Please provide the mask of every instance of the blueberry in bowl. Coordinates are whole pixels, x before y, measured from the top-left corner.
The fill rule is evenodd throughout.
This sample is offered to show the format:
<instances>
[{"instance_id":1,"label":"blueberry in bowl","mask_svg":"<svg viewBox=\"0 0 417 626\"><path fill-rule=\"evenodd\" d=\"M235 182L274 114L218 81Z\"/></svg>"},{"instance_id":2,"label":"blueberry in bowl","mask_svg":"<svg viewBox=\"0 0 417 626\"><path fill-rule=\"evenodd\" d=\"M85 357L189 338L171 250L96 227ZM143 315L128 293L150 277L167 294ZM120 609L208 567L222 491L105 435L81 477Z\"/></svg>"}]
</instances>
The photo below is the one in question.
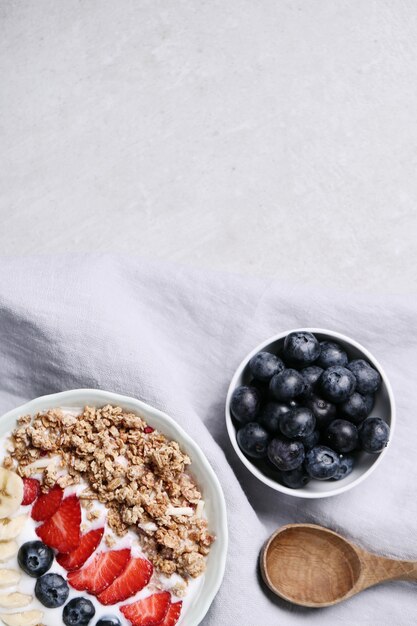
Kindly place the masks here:
<instances>
[{"instance_id":1,"label":"blueberry in bowl","mask_svg":"<svg viewBox=\"0 0 417 626\"><path fill-rule=\"evenodd\" d=\"M305 463L305 468L310 477L319 480L326 480L335 476L339 469L340 464L339 455L331 448L324 446L315 446L307 453Z\"/></svg>"},{"instance_id":2,"label":"blueberry in bowl","mask_svg":"<svg viewBox=\"0 0 417 626\"><path fill-rule=\"evenodd\" d=\"M88 626L95 615L95 609L93 604L89 599L81 597L75 597L66 604L63 610L62 619L65 626Z\"/></svg>"},{"instance_id":3,"label":"blueberry in bowl","mask_svg":"<svg viewBox=\"0 0 417 626\"><path fill-rule=\"evenodd\" d=\"M69 587L67 582L61 575L54 573L49 573L38 578L35 587L35 594L38 600L47 608L56 608L65 604L69 594Z\"/></svg>"},{"instance_id":4,"label":"blueberry in bowl","mask_svg":"<svg viewBox=\"0 0 417 626\"><path fill-rule=\"evenodd\" d=\"M380 463L392 439L395 422L395 404L390 384L381 366L367 350L354 340L333 331L306 328L281 333L261 343L245 357L237 369L230 384L226 402L226 423L231 442L241 461L257 478L275 490L297 497L308 498L320 498L336 495L352 488L364 480Z\"/></svg>"},{"instance_id":5,"label":"blueberry in bowl","mask_svg":"<svg viewBox=\"0 0 417 626\"><path fill-rule=\"evenodd\" d=\"M268 431L259 424L255 422L251 422L240 428L237 434L237 440L239 445L242 450L249 458L260 459L266 456L268 444L270 437Z\"/></svg>"}]
</instances>

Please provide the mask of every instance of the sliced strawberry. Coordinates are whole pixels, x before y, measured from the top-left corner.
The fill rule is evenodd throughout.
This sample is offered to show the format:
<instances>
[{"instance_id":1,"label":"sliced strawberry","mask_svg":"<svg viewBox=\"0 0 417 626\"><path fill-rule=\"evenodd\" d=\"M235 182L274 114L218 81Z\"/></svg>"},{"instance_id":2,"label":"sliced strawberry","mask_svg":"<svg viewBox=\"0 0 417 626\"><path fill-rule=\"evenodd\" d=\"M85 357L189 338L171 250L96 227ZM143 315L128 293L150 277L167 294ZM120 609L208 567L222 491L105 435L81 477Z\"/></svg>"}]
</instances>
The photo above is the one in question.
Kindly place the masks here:
<instances>
[{"instance_id":1,"label":"sliced strawberry","mask_svg":"<svg viewBox=\"0 0 417 626\"><path fill-rule=\"evenodd\" d=\"M125 600L133 596L147 585L152 575L153 569L152 565L148 560L141 558L132 558L123 572L105 591L98 596L98 600L104 605L112 605Z\"/></svg>"},{"instance_id":2,"label":"sliced strawberry","mask_svg":"<svg viewBox=\"0 0 417 626\"><path fill-rule=\"evenodd\" d=\"M67 554L60 553L56 557L57 562L65 569L68 571L72 571L81 568L88 559L98 547L104 534L104 528L100 528L91 531L81 537L79 545L75 550Z\"/></svg>"},{"instance_id":3,"label":"sliced strawberry","mask_svg":"<svg viewBox=\"0 0 417 626\"><path fill-rule=\"evenodd\" d=\"M59 486L54 486L48 493L40 495L33 506L31 515L34 520L39 521L44 521L53 516L61 504L64 492Z\"/></svg>"},{"instance_id":4,"label":"sliced strawberry","mask_svg":"<svg viewBox=\"0 0 417 626\"><path fill-rule=\"evenodd\" d=\"M25 506L33 503L38 496L40 492L40 482L33 478L23 478L23 499L21 504Z\"/></svg>"},{"instance_id":5,"label":"sliced strawberry","mask_svg":"<svg viewBox=\"0 0 417 626\"><path fill-rule=\"evenodd\" d=\"M96 555L89 565L77 571L70 572L68 575L68 582L74 588L80 591L86 591L92 594L97 595L103 592L122 572L125 568L130 558L130 549L123 549L123 550L103 552Z\"/></svg>"},{"instance_id":6,"label":"sliced strawberry","mask_svg":"<svg viewBox=\"0 0 417 626\"><path fill-rule=\"evenodd\" d=\"M67 553L71 552L77 548L80 542L81 509L79 500L76 494L64 499L54 515L48 519L45 523L36 529L36 533L44 543L50 547L55 549L62 553Z\"/></svg>"},{"instance_id":7,"label":"sliced strawberry","mask_svg":"<svg viewBox=\"0 0 417 626\"><path fill-rule=\"evenodd\" d=\"M131 622L133 626L155 626L160 624L167 614L170 604L170 592L162 592L160 593L156 593L134 603L127 605L121 606L120 610L126 618Z\"/></svg>"},{"instance_id":8,"label":"sliced strawberry","mask_svg":"<svg viewBox=\"0 0 417 626\"><path fill-rule=\"evenodd\" d=\"M182 601L170 604L168 611L164 619L158 626L175 626L177 623L180 616L181 611L182 607Z\"/></svg>"}]
</instances>

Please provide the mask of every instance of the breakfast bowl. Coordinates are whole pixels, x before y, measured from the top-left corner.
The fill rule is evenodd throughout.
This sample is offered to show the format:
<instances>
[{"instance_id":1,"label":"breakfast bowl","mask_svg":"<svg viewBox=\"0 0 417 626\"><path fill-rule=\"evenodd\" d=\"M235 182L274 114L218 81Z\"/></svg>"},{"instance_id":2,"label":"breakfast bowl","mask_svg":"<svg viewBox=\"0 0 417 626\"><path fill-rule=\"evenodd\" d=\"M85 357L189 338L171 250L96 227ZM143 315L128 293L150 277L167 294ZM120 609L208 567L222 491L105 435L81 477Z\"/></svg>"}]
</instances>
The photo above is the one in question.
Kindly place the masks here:
<instances>
[{"instance_id":1,"label":"breakfast bowl","mask_svg":"<svg viewBox=\"0 0 417 626\"><path fill-rule=\"evenodd\" d=\"M296 497L313 499L334 496L349 490L361 483L375 470L386 454L394 433L395 421L395 403L390 383L381 365L369 351L354 339L334 331L315 328L287 330L269 338L258 345L244 358L233 375L227 394L225 410L226 424L231 443L240 460L255 477L274 490ZM301 436L287 439L290 435L283 436L282 417L278 418L276 430L267 432L262 427L259 437L269 435L266 441L267 451L262 450L262 458L252 458L243 452L238 442L238 433L247 422L256 426L259 415L243 420L237 420L231 409L232 400L236 398L237 390L243 386L255 386L262 395L261 410L264 402L274 403L279 402L271 391L271 380L261 383L253 378L254 364L253 357L264 352L276 355L283 368L293 367L301 371L301 365L283 364L284 341L290 335L294 337L301 333L312 334L320 342L336 344L346 360L345 367L351 367L351 361L361 360L366 361L379 375L378 389L372 396L373 407L367 413L367 418L379 418L379 422L389 434L383 448L376 453L370 453L358 448L359 443L350 449L351 454L343 454L339 449L333 454L335 463L341 463L349 457L351 467L344 477L339 476L324 480L313 479L305 470L311 455L307 446L301 451ZM271 437L276 444L276 438L292 443L297 442L303 458L296 469L304 472L305 481L293 488L282 483L282 475L287 474L271 462ZM310 446L331 446L327 442L330 430L328 422L321 433L316 432L318 441ZM345 426L345 422L351 419L340 413L345 404L340 404L335 401L331 408L336 412L331 420L343 420ZM309 403L302 394L288 403L287 411ZM362 420L354 426L346 424L355 431L355 437L360 438ZM352 373L347 372L353 381L352 395L356 384L360 387ZM315 384L324 386L323 379L318 378ZM309 361L313 365L317 365L321 358ZM317 389L312 394L323 395ZM322 364L325 372L331 370L326 370L327 365Z\"/></svg>"},{"instance_id":2,"label":"breakfast bowl","mask_svg":"<svg viewBox=\"0 0 417 626\"><path fill-rule=\"evenodd\" d=\"M214 540L205 556L205 571L195 579L191 579L187 594L182 599L182 609L177 626L196 626L202 621L220 586L223 578L227 554L228 534L225 500L220 484L216 475L202 451L189 435L167 414L134 398L100 390L88 389L77 389L40 397L8 412L0 418L0 439L2 462L7 454L6 437L16 428L17 420L23 416L31 416L42 415L57 408L68 415L69 423L75 423L85 407L95 407L99 410L105 410L107 405L121 408L128 416L134 414L133 420L138 416L148 425L143 429L144 437L156 437L165 436L166 440L178 443L181 454L187 455L191 462L186 471L201 494L203 502L191 505L189 512L178 509L166 515L192 515L192 506L197 510L201 503L200 513L207 521L207 529ZM20 590L32 596L33 601L30 610L43 610L44 616L39 620L47 626L51 626L62 622L63 617L62 608L45 609L38 601L38 596L33 598L34 579L21 572ZM93 595L83 594L95 604L96 613L94 623L102 614L117 613L120 621L126 625L130 623L128 615L125 620L117 609L122 608L113 601L106 601L110 606L100 606L97 600L113 586L98 595L84 587ZM62 558L59 553L69 551L60 549L45 540L48 546L57 549L56 561L51 571L56 571L64 577L68 576L68 581L71 587L70 577L78 575L83 568L73 571L64 565L67 555ZM33 527L23 529L21 540L36 540L38 535L44 542L44 535L30 518L22 505L20 513L25 513ZM131 559L141 557L146 558L147 554L138 552L141 548L136 534L135 539L130 543ZM79 489L80 485L74 485L65 490L64 503L78 497L82 504L80 490L76 496L73 490ZM100 510L101 502L97 502L98 512L104 515L105 533L109 530L106 525L107 511L103 505ZM127 552L126 537L121 537L122 545L109 548ZM146 597L149 592L146 586L137 590L139 594L136 598ZM69 599L81 596L71 588ZM15 557L10 567L18 569L20 568ZM100 550L109 550L104 545L106 534L104 535ZM123 465L122 457L115 462ZM43 460L42 455L37 462L42 465ZM134 596L123 603L136 600ZM84 522L87 509L82 513ZM158 580L166 580L163 574ZM81 525L81 533L85 531ZM73 584L75 589L81 588ZM172 603L175 595L171 595ZM47 526L48 521L41 526ZM95 558L95 552L90 558ZM26 504L24 497L22 504ZM34 507L38 500L34 500ZM37 519L32 513L32 518ZM178 520L184 519L178 516ZM158 589L164 591L163 587Z\"/></svg>"}]
</instances>

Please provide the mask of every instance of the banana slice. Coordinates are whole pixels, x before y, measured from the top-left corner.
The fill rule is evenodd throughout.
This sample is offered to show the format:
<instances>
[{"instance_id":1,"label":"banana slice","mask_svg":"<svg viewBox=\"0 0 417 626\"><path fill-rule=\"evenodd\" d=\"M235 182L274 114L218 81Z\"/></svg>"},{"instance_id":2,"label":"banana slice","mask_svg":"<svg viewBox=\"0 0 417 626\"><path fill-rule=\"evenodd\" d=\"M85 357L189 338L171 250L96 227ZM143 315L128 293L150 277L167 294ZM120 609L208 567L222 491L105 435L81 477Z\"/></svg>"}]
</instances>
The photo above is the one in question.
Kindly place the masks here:
<instances>
[{"instance_id":1,"label":"banana slice","mask_svg":"<svg viewBox=\"0 0 417 626\"><path fill-rule=\"evenodd\" d=\"M18 544L13 540L10 541L0 542L0 561L7 561L17 554L18 550Z\"/></svg>"},{"instance_id":2,"label":"banana slice","mask_svg":"<svg viewBox=\"0 0 417 626\"><path fill-rule=\"evenodd\" d=\"M13 593L0 594L0 607L5 608L20 608L24 607L28 605L32 602L33 598L31 595L28 595L17 592L11 592Z\"/></svg>"},{"instance_id":3,"label":"banana slice","mask_svg":"<svg viewBox=\"0 0 417 626\"><path fill-rule=\"evenodd\" d=\"M28 518L29 517L25 514L16 517L11 519L5 518L0 520L0 541L5 541L16 538L22 530Z\"/></svg>"},{"instance_id":4,"label":"banana slice","mask_svg":"<svg viewBox=\"0 0 417 626\"><path fill-rule=\"evenodd\" d=\"M31 611L27 611L19 613L9 614L1 614L0 619L8 626L36 626L42 622L43 616L43 612L36 610Z\"/></svg>"},{"instance_id":5,"label":"banana slice","mask_svg":"<svg viewBox=\"0 0 417 626\"><path fill-rule=\"evenodd\" d=\"M21 577L20 571L9 569L0 569L0 588L16 585L19 581Z\"/></svg>"},{"instance_id":6,"label":"banana slice","mask_svg":"<svg viewBox=\"0 0 417 626\"><path fill-rule=\"evenodd\" d=\"M15 513L20 507L23 497L23 481L16 473L0 467L0 518L5 518Z\"/></svg>"}]
</instances>

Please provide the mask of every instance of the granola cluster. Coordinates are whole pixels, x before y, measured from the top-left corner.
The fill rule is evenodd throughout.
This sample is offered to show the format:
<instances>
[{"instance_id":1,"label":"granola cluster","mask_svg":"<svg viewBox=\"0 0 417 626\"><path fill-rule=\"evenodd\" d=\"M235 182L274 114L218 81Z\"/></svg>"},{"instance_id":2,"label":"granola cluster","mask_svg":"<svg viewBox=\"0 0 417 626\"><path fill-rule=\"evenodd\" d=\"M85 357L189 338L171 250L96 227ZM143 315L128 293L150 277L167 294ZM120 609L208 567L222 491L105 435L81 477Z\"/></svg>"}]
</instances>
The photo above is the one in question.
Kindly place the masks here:
<instances>
[{"instance_id":1,"label":"granola cluster","mask_svg":"<svg viewBox=\"0 0 417 626\"><path fill-rule=\"evenodd\" d=\"M203 504L199 490L186 470L191 460L181 450L179 445L148 425L141 416L123 411L120 407L108 405L100 408L86 406L81 414L54 409L46 412L20 418L11 438L10 455L4 461L4 466L13 467L23 477L41 473L43 482L42 489L47 490L56 484L63 488L86 481L88 486L79 495L89 509L96 499L108 508L107 523L116 535L122 536L131 528L138 532L143 549L158 571L169 576L175 572L185 579L199 576L205 569L205 558L215 538L207 530L207 522L202 516ZM94 519L95 512L90 510L87 519Z\"/></svg>"}]
</instances>

